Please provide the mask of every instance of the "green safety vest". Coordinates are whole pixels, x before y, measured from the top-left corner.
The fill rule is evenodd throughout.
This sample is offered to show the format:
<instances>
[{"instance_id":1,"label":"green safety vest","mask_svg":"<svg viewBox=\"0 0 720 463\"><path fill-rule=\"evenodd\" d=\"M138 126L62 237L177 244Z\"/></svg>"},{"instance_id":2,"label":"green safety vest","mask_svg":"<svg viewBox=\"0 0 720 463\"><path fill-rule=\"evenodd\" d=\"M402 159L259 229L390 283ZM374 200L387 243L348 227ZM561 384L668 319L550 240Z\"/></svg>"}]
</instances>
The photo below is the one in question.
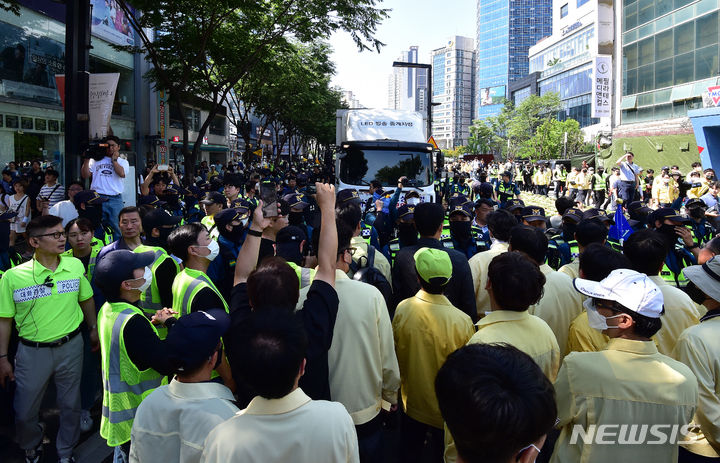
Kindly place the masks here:
<instances>
[{"instance_id":1,"label":"green safety vest","mask_svg":"<svg viewBox=\"0 0 720 463\"><path fill-rule=\"evenodd\" d=\"M563 182L565 182L567 178L567 171L561 170L560 171L556 171L557 175L557 180Z\"/></svg>"},{"instance_id":2,"label":"green safety vest","mask_svg":"<svg viewBox=\"0 0 720 463\"><path fill-rule=\"evenodd\" d=\"M107 440L108 446L115 447L130 441L132 426L137 409L143 399L159 386L167 383L166 377L153 369L139 370L128 356L124 342L123 334L125 325L130 318L137 315L147 320L140 309L128 303L108 303L103 305L98 315L98 333L101 349L101 360L103 384L103 397L100 435ZM156 334L155 327L147 321Z\"/></svg>"},{"instance_id":3,"label":"green safety vest","mask_svg":"<svg viewBox=\"0 0 720 463\"><path fill-rule=\"evenodd\" d=\"M596 191L604 191L606 188L606 180L608 176L608 175L604 173L601 175L597 173L593 174L593 176L595 180L595 182L593 190Z\"/></svg>"},{"instance_id":4,"label":"green safety vest","mask_svg":"<svg viewBox=\"0 0 720 463\"><path fill-rule=\"evenodd\" d=\"M302 267L299 266L293 262L287 262L293 269L296 273L298 277L300 284L300 288L303 288L309 286L315 278L316 270L314 269Z\"/></svg>"},{"instance_id":5,"label":"green safety vest","mask_svg":"<svg viewBox=\"0 0 720 463\"><path fill-rule=\"evenodd\" d=\"M180 272L179 266L175 260L170 257L166 251L160 247L144 245L140 245L132 251L136 253L141 253L150 251L154 253L154 260L151 265L151 269L153 276L151 285L142 295L138 304L149 320L157 311L163 309L157 284L156 271L159 266L169 259L175 264L176 274ZM159 326L158 331L161 339L165 339L167 333L167 329Z\"/></svg>"},{"instance_id":6,"label":"green safety vest","mask_svg":"<svg viewBox=\"0 0 720 463\"><path fill-rule=\"evenodd\" d=\"M215 225L214 216L206 216L201 219L200 223L204 225L207 229L210 235L211 239L217 240L219 236L219 231Z\"/></svg>"},{"instance_id":7,"label":"green safety vest","mask_svg":"<svg viewBox=\"0 0 720 463\"><path fill-rule=\"evenodd\" d=\"M389 253L390 255L391 265L393 264L396 256L400 249L400 245L398 237L390 241L388 245Z\"/></svg>"},{"instance_id":8,"label":"green safety vest","mask_svg":"<svg viewBox=\"0 0 720 463\"><path fill-rule=\"evenodd\" d=\"M189 314L194 298L201 289L208 287L213 290L220 298L223 303L225 311L229 312L228 305L224 298L210 278L203 272L189 268L185 268L178 273L173 282L172 288L173 300L173 310L177 311L179 317Z\"/></svg>"},{"instance_id":9,"label":"green safety vest","mask_svg":"<svg viewBox=\"0 0 720 463\"><path fill-rule=\"evenodd\" d=\"M688 282L682 271L676 275L670 270L666 263L663 263L663 266L659 274L662 279L669 284L681 288L687 286Z\"/></svg>"},{"instance_id":10,"label":"green safety vest","mask_svg":"<svg viewBox=\"0 0 720 463\"><path fill-rule=\"evenodd\" d=\"M91 244L91 250L87 271L85 272L85 276L88 281L92 281L97 256L100 251L104 246L102 242L94 238ZM70 249L61 254L61 255L73 257L73 251L74 250Z\"/></svg>"},{"instance_id":11,"label":"green safety vest","mask_svg":"<svg viewBox=\"0 0 720 463\"><path fill-rule=\"evenodd\" d=\"M515 184L511 182L506 185L503 181L497 187L498 198L500 202L504 203L513 198L515 194L515 190L516 186Z\"/></svg>"}]
</instances>

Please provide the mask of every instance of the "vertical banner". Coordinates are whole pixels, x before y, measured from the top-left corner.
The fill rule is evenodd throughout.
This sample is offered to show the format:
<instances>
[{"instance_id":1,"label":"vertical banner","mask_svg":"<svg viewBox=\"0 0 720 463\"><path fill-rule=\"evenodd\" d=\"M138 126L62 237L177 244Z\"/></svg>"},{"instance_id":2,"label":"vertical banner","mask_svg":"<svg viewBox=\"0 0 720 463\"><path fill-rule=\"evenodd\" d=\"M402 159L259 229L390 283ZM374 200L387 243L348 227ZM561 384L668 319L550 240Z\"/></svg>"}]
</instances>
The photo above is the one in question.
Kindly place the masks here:
<instances>
[{"instance_id":1,"label":"vertical banner","mask_svg":"<svg viewBox=\"0 0 720 463\"><path fill-rule=\"evenodd\" d=\"M167 136L167 95L165 91L157 91L158 103L158 123L159 141L156 154L156 161L158 165L168 165L169 163L168 141Z\"/></svg>"},{"instance_id":2,"label":"vertical banner","mask_svg":"<svg viewBox=\"0 0 720 463\"><path fill-rule=\"evenodd\" d=\"M590 116L594 118L611 117L611 112L612 90L611 91L612 73L612 59L610 55L599 55L594 58L593 66L592 111Z\"/></svg>"},{"instance_id":3,"label":"vertical banner","mask_svg":"<svg viewBox=\"0 0 720 463\"><path fill-rule=\"evenodd\" d=\"M89 125L89 139L95 139L102 138L108 135L110 119L112 114L112 110L115 99L117 86L119 79L119 73L101 73L99 74L90 74L89 79L89 102L88 107Z\"/></svg>"},{"instance_id":4,"label":"vertical banner","mask_svg":"<svg viewBox=\"0 0 720 463\"><path fill-rule=\"evenodd\" d=\"M61 102L63 109L65 106L65 75L63 74L56 74L55 77L57 91L58 91Z\"/></svg>"}]
</instances>

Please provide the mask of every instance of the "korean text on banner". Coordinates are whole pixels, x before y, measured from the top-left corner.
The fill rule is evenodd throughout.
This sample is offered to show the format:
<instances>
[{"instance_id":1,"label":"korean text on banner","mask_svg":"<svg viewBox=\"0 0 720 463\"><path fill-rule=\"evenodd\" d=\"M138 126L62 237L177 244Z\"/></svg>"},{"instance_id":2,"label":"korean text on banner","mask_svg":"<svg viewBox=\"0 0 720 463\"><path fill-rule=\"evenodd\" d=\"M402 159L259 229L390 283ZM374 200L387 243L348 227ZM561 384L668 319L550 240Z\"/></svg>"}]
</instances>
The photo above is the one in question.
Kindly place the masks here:
<instances>
[{"instance_id":1,"label":"korean text on banner","mask_svg":"<svg viewBox=\"0 0 720 463\"><path fill-rule=\"evenodd\" d=\"M98 74L90 74L89 79L89 139L101 138L107 136L112 112L113 104L115 100L116 90L119 79L119 73L102 73Z\"/></svg>"},{"instance_id":2,"label":"korean text on banner","mask_svg":"<svg viewBox=\"0 0 720 463\"><path fill-rule=\"evenodd\" d=\"M591 117L598 118L611 116L612 87L612 59L610 55L599 55L594 58L592 98L592 110Z\"/></svg>"}]
</instances>

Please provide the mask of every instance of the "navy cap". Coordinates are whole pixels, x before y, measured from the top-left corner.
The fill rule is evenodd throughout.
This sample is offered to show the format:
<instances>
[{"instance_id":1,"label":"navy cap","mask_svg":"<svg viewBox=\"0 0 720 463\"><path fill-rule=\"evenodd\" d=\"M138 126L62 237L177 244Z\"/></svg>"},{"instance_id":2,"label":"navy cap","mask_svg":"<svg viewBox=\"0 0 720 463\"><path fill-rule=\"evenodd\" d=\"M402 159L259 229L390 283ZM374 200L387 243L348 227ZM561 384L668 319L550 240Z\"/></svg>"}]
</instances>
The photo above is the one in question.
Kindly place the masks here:
<instances>
[{"instance_id":1,"label":"navy cap","mask_svg":"<svg viewBox=\"0 0 720 463\"><path fill-rule=\"evenodd\" d=\"M707 206L705 202L701 199L697 198L693 198L693 199L688 200L685 205L686 210L687 209L703 207L701 208L707 208Z\"/></svg>"},{"instance_id":2,"label":"navy cap","mask_svg":"<svg viewBox=\"0 0 720 463\"><path fill-rule=\"evenodd\" d=\"M523 208L522 215L523 219L529 222L534 221L545 220L545 212L543 208L538 206L528 206Z\"/></svg>"},{"instance_id":3,"label":"navy cap","mask_svg":"<svg viewBox=\"0 0 720 463\"><path fill-rule=\"evenodd\" d=\"M525 206L524 202L522 200L518 199L512 199L506 202L505 209L511 212L515 211L515 210L524 208Z\"/></svg>"},{"instance_id":4,"label":"navy cap","mask_svg":"<svg viewBox=\"0 0 720 463\"><path fill-rule=\"evenodd\" d=\"M157 208L147 212L142 218L142 224L146 234L149 234L153 228L160 228L169 225L177 225L182 221L182 217L170 215L169 213L162 209L157 209Z\"/></svg>"},{"instance_id":5,"label":"navy cap","mask_svg":"<svg viewBox=\"0 0 720 463\"><path fill-rule=\"evenodd\" d=\"M95 190L82 190L84 191L77 192L74 197L73 200L74 205L78 206L81 204L99 204L108 201L108 199L100 196Z\"/></svg>"},{"instance_id":6,"label":"navy cap","mask_svg":"<svg viewBox=\"0 0 720 463\"><path fill-rule=\"evenodd\" d=\"M654 211L644 203L640 201L634 201L627 206L628 212L632 214L643 214L647 215Z\"/></svg>"},{"instance_id":7,"label":"navy cap","mask_svg":"<svg viewBox=\"0 0 720 463\"><path fill-rule=\"evenodd\" d=\"M278 231L276 238L276 244L280 244L295 243L299 244L301 241L306 239L305 233L302 230L302 229L296 226L287 226Z\"/></svg>"},{"instance_id":8,"label":"navy cap","mask_svg":"<svg viewBox=\"0 0 720 463\"><path fill-rule=\"evenodd\" d=\"M671 208L664 207L656 210L648 217L648 222L653 225L656 220L662 221L666 219L671 220L678 222L688 222L692 220L687 217L682 216L675 210Z\"/></svg>"},{"instance_id":9,"label":"navy cap","mask_svg":"<svg viewBox=\"0 0 720 463\"><path fill-rule=\"evenodd\" d=\"M214 219L216 226L220 229L226 225L230 224L234 221L243 219L248 217L249 213L248 208L237 208L233 207L233 208L224 209L214 215Z\"/></svg>"},{"instance_id":10,"label":"navy cap","mask_svg":"<svg viewBox=\"0 0 720 463\"><path fill-rule=\"evenodd\" d=\"M165 201L161 201L157 196L153 194L145 195L139 197L138 202L139 205L149 205L159 207L167 203Z\"/></svg>"},{"instance_id":11,"label":"navy cap","mask_svg":"<svg viewBox=\"0 0 720 463\"><path fill-rule=\"evenodd\" d=\"M199 202L206 205L217 204L226 204L226 197L222 194L216 191L211 191L206 193L205 198L199 201Z\"/></svg>"},{"instance_id":12,"label":"navy cap","mask_svg":"<svg viewBox=\"0 0 720 463\"><path fill-rule=\"evenodd\" d=\"M95 281L101 290L113 292L117 291L123 281L134 279L133 272L136 269L143 268L149 266L153 263L155 256L153 251L149 251L141 253L137 253L124 249L119 250L114 250L106 254L99 262L96 266L94 272Z\"/></svg>"},{"instance_id":13,"label":"navy cap","mask_svg":"<svg viewBox=\"0 0 720 463\"><path fill-rule=\"evenodd\" d=\"M455 213L460 213L472 218L474 214L473 213L474 208L473 203L468 200L464 195L458 195L451 198L449 202L448 217Z\"/></svg>"},{"instance_id":14,"label":"navy cap","mask_svg":"<svg viewBox=\"0 0 720 463\"><path fill-rule=\"evenodd\" d=\"M199 367L210 358L217 348L221 341L221 337L225 334L230 325L230 317L223 308L196 311L180 317L168 333L165 342L168 347L169 357L177 371L181 372L194 369Z\"/></svg>"},{"instance_id":15,"label":"navy cap","mask_svg":"<svg viewBox=\"0 0 720 463\"><path fill-rule=\"evenodd\" d=\"M607 215L606 211L596 208L592 208L583 212L583 219L593 219L597 218L604 222L608 223L608 222L613 224L615 223L613 218Z\"/></svg>"},{"instance_id":16,"label":"navy cap","mask_svg":"<svg viewBox=\"0 0 720 463\"><path fill-rule=\"evenodd\" d=\"M304 195L300 193L292 193L282 197L283 200L288 203L291 208L299 208L303 209L309 205L309 204L303 201Z\"/></svg>"},{"instance_id":17,"label":"navy cap","mask_svg":"<svg viewBox=\"0 0 720 463\"><path fill-rule=\"evenodd\" d=\"M562 217L563 221L568 220L573 222L577 224L583 219L583 213L580 209L574 208L568 208Z\"/></svg>"},{"instance_id":18,"label":"navy cap","mask_svg":"<svg viewBox=\"0 0 720 463\"><path fill-rule=\"evenodd\" d=\"M204 192L202 188L198 186L193 185L187 188L187 189L189 193L196 196L200 196L204 194Z\"/></svg>"},{"instance_id":19,"label":"navy cap","mask_svg":"<svg viewBox=\"0 0 720 463\"><path fill-rule=\"evenodd\" d=\"M398 209L398 219L409 220L413 220L414 218L414 212L415 206L405 204Z\"/></svg>"},{"instance_id":20,"label":"navy cap","mask_svg":"<svg viewBox=\"0 0 720 463\"><path fill-rule=\"evenodd\" d=\"M341 189L337 194L336 199L339 204L350 203L355 203L359 205L361 202L359 194L357 190L353 189Z\"/></svg>"}]
</instances>

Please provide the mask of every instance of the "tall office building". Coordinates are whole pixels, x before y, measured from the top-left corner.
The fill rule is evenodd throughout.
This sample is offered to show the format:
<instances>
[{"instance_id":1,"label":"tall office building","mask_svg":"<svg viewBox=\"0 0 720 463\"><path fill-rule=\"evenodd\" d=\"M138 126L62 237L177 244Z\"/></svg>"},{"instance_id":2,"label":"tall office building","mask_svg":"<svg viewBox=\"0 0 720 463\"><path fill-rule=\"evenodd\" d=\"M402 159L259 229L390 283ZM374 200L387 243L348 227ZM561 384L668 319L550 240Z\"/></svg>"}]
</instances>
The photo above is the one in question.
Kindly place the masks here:
<instances>
[{"instance_id":1,"label":"tall office building","mask_svg":"<svg viewBox=\"0 0 720 463\"><path fill-rule=\"evenodd\" d=\"M552 0L477 0L477 18L476 99L477 117L481 119L498 114L501 109L501 100L506 97L508 84L525 77L529 72L528 53L529 48L542 38L552 34Z\"/></svg>"},{"instance_id":2,"label":"tall office building","mask_svg":"<svg viewBox=\"0 0 720 463\"><path fill-rule=\"evenodd\" d=\"M393 109L399 109L426 112L427 104L427 70L418 68L396 67L389 77L388 92L388 108ZM418 63L418 46L411 46L408 51L403 51L395 61L411 63Z\"/></svg>"},{"instance_id":3,"label":"tall office building","mask_svg":"<svg viewBox=\"0 0 720 463\"><path fill-rule=\"evenodd\" d=\"M469 128L472 123L473 111L475 58L474 39L455 35L444 47L436 49L431 52L432 74L432 90L433 102L438 106L432 107L433 115L432 133L440 149L453 149L467 144L469 136Z\"/></svg>"}]
</instances>

